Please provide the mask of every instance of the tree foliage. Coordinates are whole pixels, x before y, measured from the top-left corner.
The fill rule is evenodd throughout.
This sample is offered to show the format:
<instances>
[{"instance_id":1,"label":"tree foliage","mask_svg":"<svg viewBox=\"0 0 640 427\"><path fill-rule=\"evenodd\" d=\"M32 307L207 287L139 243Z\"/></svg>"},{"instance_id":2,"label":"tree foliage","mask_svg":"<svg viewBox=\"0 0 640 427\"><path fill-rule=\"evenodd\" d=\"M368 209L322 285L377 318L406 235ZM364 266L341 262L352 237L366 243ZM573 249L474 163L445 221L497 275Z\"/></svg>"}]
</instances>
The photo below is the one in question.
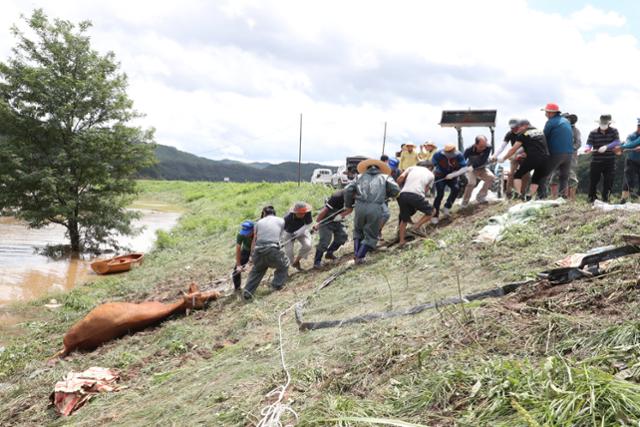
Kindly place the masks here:
<instances>
[{"instance_id":1,"label":"tree foliage","mask_svg":"<svg viewBox=\"0 0 640 427\"><path fill-rule=\"evenodd\" d=\"M8 61L0 63L0 192L0 207L11 208L32 227L38 228L54 222L66 227L73 251L95 248L101 243L114 244L114 233L131 233L131 221L136 215L125 208L135 191L134 173L153 163L153 131L126 125L139 116L126 92L127 76L120 71L113 52L101 54L92 48L87 32L92 24L88 21L74 23L59 19L50 20L42 10L35 10L30 17L22 17L27 25L26 32L14 26L12 32L17 42Z\"/></svg>"}]
</instances>

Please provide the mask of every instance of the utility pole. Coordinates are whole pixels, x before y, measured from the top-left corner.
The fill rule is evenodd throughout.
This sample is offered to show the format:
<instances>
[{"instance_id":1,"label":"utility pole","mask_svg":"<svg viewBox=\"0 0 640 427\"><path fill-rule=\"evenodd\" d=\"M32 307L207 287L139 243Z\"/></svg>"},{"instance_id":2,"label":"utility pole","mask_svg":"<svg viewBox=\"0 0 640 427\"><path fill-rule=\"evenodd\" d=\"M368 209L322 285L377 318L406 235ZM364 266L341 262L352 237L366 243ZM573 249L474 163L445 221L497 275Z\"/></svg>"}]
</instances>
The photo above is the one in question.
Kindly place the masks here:
<instances>
[{"instance_id":1,"label":"utility pole","mask_svg":"<svg viewBox=\"0 0 640 427\"><path fill-rule=\"evenodd\" d=\"M384 156L385 152L386 137L387 127L387 123L385 120L384 125L383 142L382 149L382 153Z\"/></svg>"},{"instance_id":2,"label":"utility pole","mask_svg":"<svg viewBox=\"0 0 640 427\"><path fill-rule=\"evenodd\" d=\"M299 148L298 169L298 186L302 185L301 184L301 155L302 135L302 112L300 115L300 121L299 142Z\"/></svg>"}]
</instances>

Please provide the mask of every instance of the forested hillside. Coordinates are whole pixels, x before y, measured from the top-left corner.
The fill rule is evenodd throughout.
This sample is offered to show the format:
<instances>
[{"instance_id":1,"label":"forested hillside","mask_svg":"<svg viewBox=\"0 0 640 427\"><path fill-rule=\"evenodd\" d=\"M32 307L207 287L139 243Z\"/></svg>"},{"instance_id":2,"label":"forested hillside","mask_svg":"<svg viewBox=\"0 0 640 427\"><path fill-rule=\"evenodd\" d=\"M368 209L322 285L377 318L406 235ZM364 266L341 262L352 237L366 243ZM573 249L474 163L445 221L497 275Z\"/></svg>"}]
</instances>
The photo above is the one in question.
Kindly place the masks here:
<instances>
[{"instance_id":1,"label":"forested hillside","mask_svg":"<svg viewBox=\"0 0 640 427\"><path fill-rule=\"evenodd\" d=\"M298 165L294 162L288 162L277 164L268 164L263 162L247 163L230 160L212 160L181 151L173 147L158 144L155 151L157 162L154 166L142 170L139 175L142 178L172 180L199 181L223 181L225 177L234 182L256 182L265 181L269 182L298 181ZM311 163L302 163L302 181L309 181L314 169L328 166Z\"/></svg>"}]
</instances>

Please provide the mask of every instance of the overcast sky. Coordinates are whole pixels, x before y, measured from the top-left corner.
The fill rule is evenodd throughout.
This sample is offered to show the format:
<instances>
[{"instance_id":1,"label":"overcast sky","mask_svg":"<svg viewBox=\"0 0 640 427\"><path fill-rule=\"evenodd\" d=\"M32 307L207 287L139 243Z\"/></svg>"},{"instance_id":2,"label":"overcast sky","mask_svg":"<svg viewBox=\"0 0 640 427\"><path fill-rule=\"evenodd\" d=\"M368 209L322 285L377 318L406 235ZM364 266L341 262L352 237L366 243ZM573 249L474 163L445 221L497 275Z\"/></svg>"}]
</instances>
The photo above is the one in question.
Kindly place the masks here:
<instances>
[{"instance_id":1,"label":"overcast sky","mask_svg":"<svg viewBox=\"0 0 640 427\"><path fill-rule=\"evenodd\" d=\"M387 146L395 149L401 142L433 140L440 145L457 140L455 131L438 127L442 109L498 109L496 137L502 139L510 116L525 117L541 128L546 120L539 110L546 102L557 102L562 110L577 113L584 138L601 113L611 113L622 135L634 131L640 112L640 55L638 23L640 14L632 1L487 1L243 1L119 1L28 1L4 0L0 17L0 57L6 59L14 42L8 27L39 6L50 16L77 21L88 19L95 25L90 31L95 49L114 52L130 82L129 92L138 110L147 114L141 124L156 127L156 142L206 157L259 161L297 160L299 114L303 113L303 160L336 164L349 154L377 156L381 153L384 122L388 122ZM466 143L487 129L472 129L464 132Z\"/></svg>"}]
</instances>

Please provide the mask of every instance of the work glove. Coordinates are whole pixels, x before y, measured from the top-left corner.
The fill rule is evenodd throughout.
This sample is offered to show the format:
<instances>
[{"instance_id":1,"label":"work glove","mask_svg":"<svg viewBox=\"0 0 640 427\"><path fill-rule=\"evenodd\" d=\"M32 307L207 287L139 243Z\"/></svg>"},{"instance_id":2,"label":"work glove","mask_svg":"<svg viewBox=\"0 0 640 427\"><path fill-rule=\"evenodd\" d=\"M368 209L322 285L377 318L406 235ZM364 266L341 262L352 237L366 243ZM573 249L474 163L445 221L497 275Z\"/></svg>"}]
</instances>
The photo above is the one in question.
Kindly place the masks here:
<instances>
[{"instance_id":1,"label":"work glove","mask_svg":"<svg viewBox=\"0 0 640 427\"><path fill-rule=\"evenodd\" d=\"M601 147L597 150L598 152L599 153L605 153L607 151L607 147L606 145Z\"/></svg>"}]
</instances>

